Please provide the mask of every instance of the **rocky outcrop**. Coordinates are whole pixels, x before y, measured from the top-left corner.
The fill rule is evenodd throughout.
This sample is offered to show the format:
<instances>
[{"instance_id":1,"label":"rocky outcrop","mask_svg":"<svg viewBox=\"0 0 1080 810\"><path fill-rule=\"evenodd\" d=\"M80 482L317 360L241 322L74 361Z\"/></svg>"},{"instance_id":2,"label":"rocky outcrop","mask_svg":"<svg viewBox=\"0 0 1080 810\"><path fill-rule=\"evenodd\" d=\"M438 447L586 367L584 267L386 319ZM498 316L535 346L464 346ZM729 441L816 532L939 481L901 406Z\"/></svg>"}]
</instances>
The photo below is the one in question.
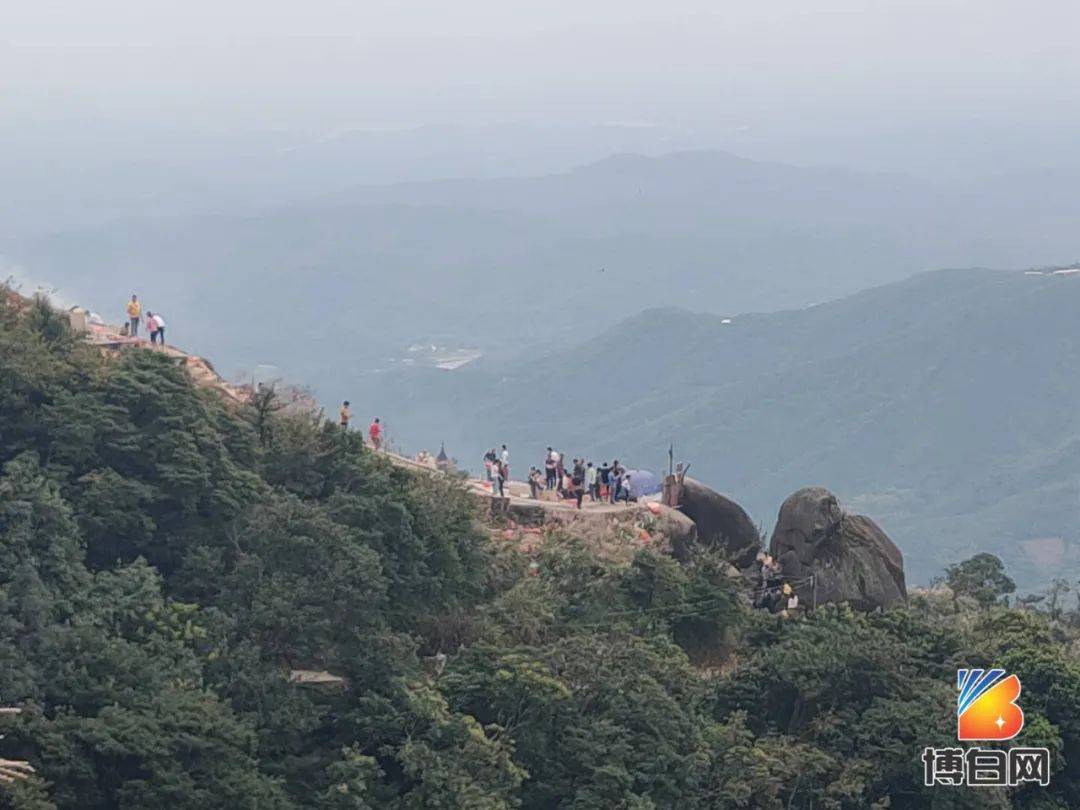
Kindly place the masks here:
<instances>
[{"instance_id":1,"label":"rocky outcrop","mask_svg":"<svg viewBox=\"0 0 1080 810\"><path fill-rule=\"evenodd\" d=\"M490 509L493 517L503 516L508 517L520 525L528 527L540 527L545 525L549 518L549 510L544 502L518 499L492 497L487 499L490 503Z\"/></svg>"},{"instance_id":2,"label":"rocky outcrop","mask_svg":"<svg viewBox=\"0 0 1080 810\"><path fill-rule=\"evenodd\" d=\"M664 507L655 520L655 532L666 539L672 554L676 559L685 562L690 558L691 552L698 540L698 528L694 521L683 513L677 510Z\"/></svg>"},{"instance_id":3,"label":"rocky outcrop","mask_svg":"<svg viewBox=\"0 0 1080 810\"><path fill-rule=\"evenodd\" d=\"M740 568L745 568L753 564L755 558L761 547L761 536L746 512L734 501L693 479L685 478L682 484L679 500L679 510L696 524L698 542L706 547L722 550L733 564Z\"/></svg>"},{"instance_id":4,"label":"rocky outcrop","mask_svg":"<svg viewBox=\"0 0 1080 810\"><path fill-rule=\"evenodd\" d=\"M799 490L785 500L779 512L778 521L770 542L770 552L780 565L784 579L793 583L802 603L847 603L859 611L883 608L907 599L902 554L886 534L868 517L844 514L835 496L826 489L812 487ZM797 584L812 575L814 579L813 593L809 584Z\"/></svg>"}]
</instances>

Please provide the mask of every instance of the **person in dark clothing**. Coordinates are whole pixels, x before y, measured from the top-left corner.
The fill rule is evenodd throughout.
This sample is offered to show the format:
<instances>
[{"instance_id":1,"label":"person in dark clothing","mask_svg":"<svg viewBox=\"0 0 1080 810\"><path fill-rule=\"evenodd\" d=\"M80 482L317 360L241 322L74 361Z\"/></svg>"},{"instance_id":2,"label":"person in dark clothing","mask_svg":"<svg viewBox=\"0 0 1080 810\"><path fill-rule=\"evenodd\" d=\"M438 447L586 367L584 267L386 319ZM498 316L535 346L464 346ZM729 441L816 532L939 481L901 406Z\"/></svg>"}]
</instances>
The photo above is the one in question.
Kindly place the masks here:
<instances>
[{"instance_id":1,"label":"person in dark clothing","mask_svg":"<svg viewBox=\"0 0 1080 810\"><path fill-rule=\"evenodd\" d=\"M611 465L605 462L598 468L599 493L600 499L605 499L610 501L611 497L610 483Z\"/></svg>"},{"instance_id":2,"label":"person in dark clothing","mask_svg":"<svg viewBox=\"0 0 1080 810\"><path fill-rule=\"evenodd\" d=\"M558 455L549 445L545 459L545 489L554 491L557 487L557 463Z\"/></svg>"},{"instance_id":3,"label":"person in dark clothing","mask_svg":"<svg viewBox=\"0 0 1080 810\"><path fill-rule=\"evenodd\" d=\"M542 483L540 470L535 467L531 467L529 474L528 481L530 489L531 498L537 501L540 497L540 492L544 485Z\"/></svg>"},{"instance_id":4,"label":"person in dark clothing","mask_svg":"<svg viewBox=\"0 0 1080 810\"><path fill-rule=\"evenodd\" d=\"M577 508L581 510L583 502L585 470L584 465L580 459L574 459L574 464L571 479L571 491L576 501Z\"/></svg>"},{"instance_id":5,"label":"person in dark clothing","mask_svg":"<svg viewBox=\"0 0 1080 810\"><path fill-rule=\"evenodd\" d=\"M782 571L780 566L771 555L765 554L761 566L761 580L762 586L759 600L762 607L774 612L782 599Z\"/></svg>"},{"instance_id":6,"label":"person in dark clothing","mask_svg":"<svg viewBox=\"0 0 1080 810\"><path fill-rule=\"evenodd\" d=\"M611 502L615 502L622 495L622 490L623 476L626 470L617 459L613 461L610 475L613 483L612 489Z\"/></svg>"}]
</instances>

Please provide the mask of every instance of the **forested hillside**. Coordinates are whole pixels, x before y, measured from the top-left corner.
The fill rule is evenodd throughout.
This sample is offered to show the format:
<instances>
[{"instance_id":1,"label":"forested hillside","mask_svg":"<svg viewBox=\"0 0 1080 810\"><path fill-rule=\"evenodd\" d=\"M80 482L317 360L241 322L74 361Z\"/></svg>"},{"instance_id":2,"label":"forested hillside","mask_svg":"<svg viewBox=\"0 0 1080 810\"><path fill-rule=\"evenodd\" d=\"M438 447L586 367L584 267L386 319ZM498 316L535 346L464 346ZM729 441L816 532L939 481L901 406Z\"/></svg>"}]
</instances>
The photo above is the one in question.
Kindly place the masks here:
<instances>
[{"instance_id":1,"label":"forested hillside","mask_svg":"<svg viewBox=\"0 0 1080 810\"><path fill-rule=\"evenodd\" d=\"M3 720L0 756L29 759L39 776L0 788L0 806L16 808L327 808L769 808L1076 807L1080 802L1080 666L1073 643L1077 618L1055 598L1044 613L1006 607L1000 579L952 576L954 590L914 597L906 608L866 616L835 607L792 620L752 611L720 559L700 551L684 564L645 547L628 562L597 560L573 537L549 536L532 558L493 541L471 498L450 479L409 474L370 453L359 438L312 416L287 416L267 391L245 406L226 406L162 354L143 350L109 357L73 339L63 318L42 303L10 302L0 310L0 702L24 708L20 717ZM957 665L1003 666L1023 678L1027 726L1018 742L1053 750L1051 788L960 790L922 787L922 748L955 744L954 684ZM320 683L297 683L296 671L327 673Z\"/></svg>"}]
</instances>

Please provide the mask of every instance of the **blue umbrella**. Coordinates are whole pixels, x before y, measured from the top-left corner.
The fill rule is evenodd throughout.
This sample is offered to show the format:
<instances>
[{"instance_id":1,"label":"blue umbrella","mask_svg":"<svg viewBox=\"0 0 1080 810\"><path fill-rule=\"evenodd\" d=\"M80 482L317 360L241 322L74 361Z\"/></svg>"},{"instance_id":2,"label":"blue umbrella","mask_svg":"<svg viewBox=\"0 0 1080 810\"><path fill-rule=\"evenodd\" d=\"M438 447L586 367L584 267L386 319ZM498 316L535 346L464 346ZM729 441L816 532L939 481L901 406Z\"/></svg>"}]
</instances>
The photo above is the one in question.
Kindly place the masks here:
<instances>
[{"instance_id":1,"label":"blue umbrella","mask_svg":"<svg viewBox=\"0 0 1080 810\"><path fill-rule=\"evenodd\" d=\"M633 470L628 470L626 474L630 477L630 490L632 495L638 498L660 492L663 487L656 475L649 471L641 469L635 469Z\"/></svg>"}]
</instances>

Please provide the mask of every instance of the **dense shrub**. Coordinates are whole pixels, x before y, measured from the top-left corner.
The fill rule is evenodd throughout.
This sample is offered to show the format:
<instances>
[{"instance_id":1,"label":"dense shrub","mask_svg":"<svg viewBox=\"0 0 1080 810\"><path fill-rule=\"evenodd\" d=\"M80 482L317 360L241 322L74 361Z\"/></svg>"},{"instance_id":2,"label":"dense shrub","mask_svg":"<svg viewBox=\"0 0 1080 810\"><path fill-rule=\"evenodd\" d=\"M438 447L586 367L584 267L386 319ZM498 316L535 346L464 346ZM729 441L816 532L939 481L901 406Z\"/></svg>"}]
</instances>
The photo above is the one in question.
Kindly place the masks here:
<instances>
[{"instance_id":1,"label":"dense shrub","mask_svg":"<svg viewBox=\"0 0 1080 810\"><path fill-rule=\"evenodd\" d=\"M0 806L24 808L657 808L1080 807L1080 662L1073 650L1075 613L1017 611L980 592L868 616L828 607L799 620L754 613L722 561L704 554L682 564L646 548L626 564L600 560L572 537L550 536L531 561L491 540L478 521L472 497L450 480L415 476L366 451L359 439L313 416L285 416L265 392L250 406L227 406L162 353L136 351L109 358L78 342L47 306L36 302L20 310L0 306L0 702L25 709L4 723L0 755L32 760L38 777L0 789ZM922 786L921 749L955 742L953 678L963 664L1007 666L1025 681L1026 742L1054 750L1054 781L1050 790L936 792ZM295 671L327 672L329 684L296 684Z\"/></svg>"}]
</instances>

